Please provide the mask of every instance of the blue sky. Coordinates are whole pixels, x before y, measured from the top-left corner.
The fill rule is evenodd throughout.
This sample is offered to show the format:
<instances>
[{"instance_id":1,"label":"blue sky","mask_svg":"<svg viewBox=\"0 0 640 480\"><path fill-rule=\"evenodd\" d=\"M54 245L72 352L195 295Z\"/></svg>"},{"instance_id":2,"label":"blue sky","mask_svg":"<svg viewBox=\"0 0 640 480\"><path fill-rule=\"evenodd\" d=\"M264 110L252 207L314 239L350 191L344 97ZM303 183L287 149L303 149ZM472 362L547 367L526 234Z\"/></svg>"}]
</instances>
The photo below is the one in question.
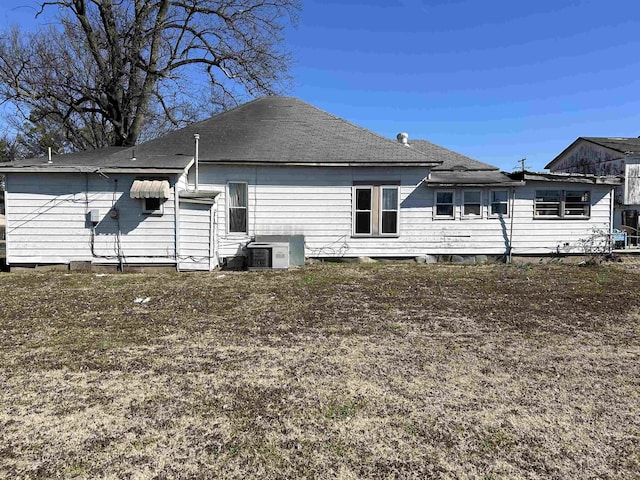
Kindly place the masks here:
<instances>
[{"instance_id":1,"label":"blue sky","mask_svg":"<svg viewBox=\"0 0 640 480\"><path fill-rule=\"evenodd\" d=\"M425 139L509 171L516 168L518 160L526 156L529 169L540 170L578 136L639 136L640 130L640 5L636 0L538 0L534 1L470 0L324 0L305 0L298 27L287 32L287 45L294 57L292 95L389 138L404 130L413 139ZM19 0L9 7L0 5L0 29L12 24L32 25L37 1Z\"/></svg>"},{"instance_id":2,"label":"blue sky","mask_svg":"<svg viewBox=\"0 0 640 480\"><path fill-rule=\"evenodd\" d=\"M524 156L530 169L539 170L579 136L639 136L640 128L640 3L623 0L543 0L529 1L466 0L305 1L298 28L288 33L288 43L296 59L294 95L319 107L390 138L405 130L411 138L428 140L507 170L513 170Z\"/></svg>"}]
</instances>

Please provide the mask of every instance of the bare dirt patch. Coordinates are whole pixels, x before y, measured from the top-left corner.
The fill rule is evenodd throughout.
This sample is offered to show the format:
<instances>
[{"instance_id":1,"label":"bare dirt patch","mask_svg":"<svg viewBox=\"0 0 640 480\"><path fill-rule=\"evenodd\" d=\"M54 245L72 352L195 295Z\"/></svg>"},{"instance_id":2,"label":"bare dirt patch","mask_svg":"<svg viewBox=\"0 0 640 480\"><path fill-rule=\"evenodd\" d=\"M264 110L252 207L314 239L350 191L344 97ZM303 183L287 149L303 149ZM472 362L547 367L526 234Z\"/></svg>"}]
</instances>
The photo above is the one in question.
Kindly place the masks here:
<instances>
[{"instance_id":1,"label":"bare dirt patch","mask_svg":"<svg viewBox=\"0 0 640 480\"><path fill-rule=\"evenodd\" d=\"M457 478L506 479L565 478L640 479L640 274L618 266L590 268L568 265L520 266L438 266L392 264L316 265L286 272L187 274L0 274L0 478ZM134 299L148 297L149 303L135 303Z\"/></svg>"}]
</instances>

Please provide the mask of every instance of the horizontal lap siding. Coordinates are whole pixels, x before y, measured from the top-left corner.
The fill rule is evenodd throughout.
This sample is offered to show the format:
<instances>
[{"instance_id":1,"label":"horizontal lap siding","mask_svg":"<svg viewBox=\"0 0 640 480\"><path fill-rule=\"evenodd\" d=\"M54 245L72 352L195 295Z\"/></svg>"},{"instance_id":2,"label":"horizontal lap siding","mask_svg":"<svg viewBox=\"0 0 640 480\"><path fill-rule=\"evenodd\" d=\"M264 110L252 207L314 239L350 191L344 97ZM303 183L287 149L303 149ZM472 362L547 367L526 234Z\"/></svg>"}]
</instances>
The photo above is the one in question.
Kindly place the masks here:
<instances>
[{"instance_id":1,"label":"horizontal lap siding","mask_svg":"<svg viewBox=\"0 0 640 480\"><path fill-rule=\"evenodd\" d=\"M565 251L578 252L581 240L589 236L594 228L609 228L609 186L587 186L592 192L592 198L600 200L597 206L592 206L590 220L541 220L533 218L536 184L517 188L513 224L510 218L459 219L460 195L456 194L458 213L456 220L433 219L434 188L428 188L419 182L428 174L428 169L404 169L401 175L373 169L270 167L238 167L202 165L200 169L200 188L224 190L228 181L246 182L249 187L249 235L226 234L226 193L221 194L217 200L217 225L219 253L220 257L234 256L242 252L242 247L256 235L305 235L305 255L322 257L343 256L410 256L428 254L502 254L507 251L509 232L513 231L514 253L554 253L561 245ZM352 236L352 187L355 182L400 181L400 234L398 238L360 238ZM585 187L549 183L537 188L556 188L577 189ZM486 210L490 189L483 189L483 201Z\"/></svg>"},{"instance_id":2,"label":"horizontal lap siding","mask_svg":"<svg viewBox=\"0 0 640 480\"><path fill-rule=\"evenodd\" d=\"M103 263L164 263L173 262L175 258L175 222L173 197L163 203L164 214L160 216L150 216L142 213L142 201L131 199L129 193L134 175L113 175L108 179L92 174L12 174L8 177L9 226L7 230L9 239L8 261L15 263L66 263L79 260ZM99 210L99 221L95 228L92 253L92 231L87 214L90 210ZM108 215L113 206L121 213L117 220Z\"/></svg>"},{"instance_id":3,"label":"horizontal lap siding","mask_svg":"<svg viewBox=\"0 0 640 480\"><path fill-rule=\"evenodd\" d=\"M552 183L530 183L518 189L515 211L513 234L513 254L579 253L584 253L585 245L594 235L605 234L609 232L610 226L610 212L611 186ZM534 207L535 193L536 189L565 190L578 190L587 189L591 191L591 199L592 203L589 219L543 219L534 217Z\"/></svg>"},{"instance_id":4,"label":"horizontal lap siding","mask_svg":"<svg viewBox=\"0 0 640 480\"><path fill-rule=\"evenodd\" d=\"M211 237L211 206L181 202L179 215L180 217L179 227L180 243L179 266L181 270L209 270L210 265L211 247L210 241Z\"/></svg>"}]
</instances>

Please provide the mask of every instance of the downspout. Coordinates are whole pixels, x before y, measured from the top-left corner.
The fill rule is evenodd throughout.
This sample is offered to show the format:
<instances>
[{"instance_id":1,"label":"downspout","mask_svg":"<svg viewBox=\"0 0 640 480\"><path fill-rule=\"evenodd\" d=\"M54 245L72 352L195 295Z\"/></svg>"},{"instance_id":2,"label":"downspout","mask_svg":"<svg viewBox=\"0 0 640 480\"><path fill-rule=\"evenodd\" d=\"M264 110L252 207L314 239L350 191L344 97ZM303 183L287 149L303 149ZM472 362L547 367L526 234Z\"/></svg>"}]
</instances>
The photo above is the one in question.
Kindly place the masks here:
<instances>
[{"instance_id":1,"label":"downspout","mask_svg":"<svg viewBox=\"0 0 640 480\"><path fill-rule=\"evenodd\" d=\"M511 197L510 222L509 241L508 256L507 263L510 264L512 263L512 255L513 227L515 212L514 213L515 202L515 187L511 187Z\"/></svg>"},{"instance_id":2,"label":"downspout","mask_svg":"<svg viewBox=\"0 0 640 480\"><path fill-rule=\"evenodd\" d=\"M10 264L9 232L10 223L9 214L9 196L8 194L9 174L5 174L3 177L4 180L3 191L0 191L0 194L4 196L4 200L5 230L5 263L8 268Z\"/></svg>"},{"instance_id":3,"label":"downspout","mask_svg":"<svg viewBox=\"0 0 640 480\"><path fill-rule=\"evenodd\" d=\"M199 139L200 137L198 133L194 134L195 144L195 155L194 159L195 163L195 191L199 191Z\"/></svg>"},{"instance_id":4,"label":"downspout","mask_svg":"<svg viewBox=\"0 0 640 480\"><path fill-rule=\"evenodd\" d=\"M175 253L176 271L180 272L180 251L181 247L180 242L180 210L179 197L178 186L180 179L178 178L174 184L174 219L175 249ZM184 174L185 180L186 180L187 175L186 171Z\"/></svg>"},{"instance_id":5,"label":"downspout","mask_svg":"<svg viewBox=\"0 0 640 480\"><path fill-rule=\"evenodd\" d=\"M615 187L612 187L610 191L610 214L609 237L609 253L611 253L613 249L613 233L614 215L615 191ZM624 245L626 246L627 241Z\"/></svg>"}]
</instances>

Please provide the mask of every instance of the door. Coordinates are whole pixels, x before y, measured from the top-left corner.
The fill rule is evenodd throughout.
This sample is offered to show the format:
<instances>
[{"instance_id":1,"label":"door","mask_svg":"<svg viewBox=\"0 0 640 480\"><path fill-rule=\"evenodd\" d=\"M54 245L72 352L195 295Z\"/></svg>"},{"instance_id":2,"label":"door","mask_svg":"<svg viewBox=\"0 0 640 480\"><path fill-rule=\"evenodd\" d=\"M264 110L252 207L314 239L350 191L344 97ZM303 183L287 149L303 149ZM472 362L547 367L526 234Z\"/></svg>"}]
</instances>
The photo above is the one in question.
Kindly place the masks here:
<instances>
[{"instance_id":1,"label":"door","mask_svg":"<svg viewBox=\"0 0 640 480\"><path fill-rule=\"evenodd\" d=\"M184 201L180 201L178 235L179 233L178 271L210 271L218 265L214 242L214 209L212 204L206 203L196 203Z\"/></svg>"}]
</instances>

